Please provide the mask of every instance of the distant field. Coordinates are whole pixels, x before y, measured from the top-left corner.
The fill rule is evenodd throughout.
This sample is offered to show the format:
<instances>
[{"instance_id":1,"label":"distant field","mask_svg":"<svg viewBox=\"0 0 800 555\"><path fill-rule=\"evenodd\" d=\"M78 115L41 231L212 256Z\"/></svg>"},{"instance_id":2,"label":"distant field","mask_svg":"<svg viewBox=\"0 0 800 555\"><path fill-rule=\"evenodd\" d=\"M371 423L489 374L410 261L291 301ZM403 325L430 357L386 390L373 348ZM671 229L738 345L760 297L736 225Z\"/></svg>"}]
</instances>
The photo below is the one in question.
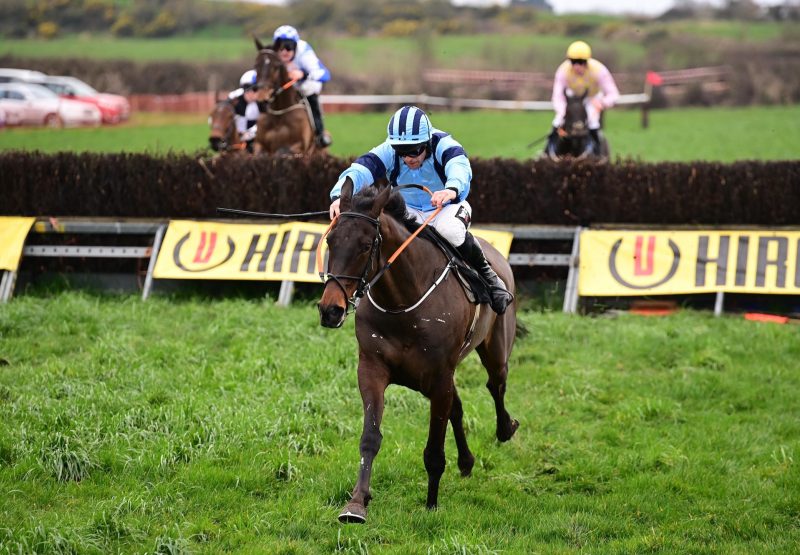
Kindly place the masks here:
<instances>
[{"instance_id":1,"label":"distant field","mask_svg":"<svg viewBox=\"0 0 800 555\"><path fill-rule=\"evenodd\" d=\"M138 60L142 61L165 60L207 61L224 60L237 60L250 56L254 50L252 39L241 37L212 38L208 37L179 37L163 39L150 39L118 38L88 35L76 35L48 40L14 39L3 39L0 45L0 55L4 54L28 58L81 58Z\"/></svg>"},{"instance_id":2,"label":"distant field","mask_svg":"<svg viewBox=\"0 0 800 555\"><path fill-rule=\"evenodd\" d=\"M506 35L474 34L435 36L421 40L416 37L333 37L327 36L307 37L327 65L340 72L357 73L357 68L385 68L385 60L392 59L392 71L402 73L403 68L418 69L421 59L438 67L496 68L524 70L552 70L563 58L563 50L572 38L553 35L514 34ZM165 39L145 39L98 37L83 35L70 36L47 41L24 39L3 40L0 44L0 55L7 54L27 58L60 58L69 57L107 59L126 59L142 61L177 60L200 62L251 59L254 52L253 39L244 33L240 36L220 37L177 37ZM645 50L639 45L622 41L612 41L597 38L593 42L597 51L615 51L620 57L619 62L625 64L642 59ZM271 37L260 37L265 42Z\"/></svg>"},{"instance_id":3,"label":"distant field","mask_svg":"<svg viewBox=\"0 0 800 555\"><path fill-rule=\"evenodd\" d=\"M727 162L744 159L759 160L797 160L800 147L800 106L774 106L776 107L672 109L652 112L648 130L640 127L640 111L618 109L608 113L606 125L613 156L652 162L701 160ZM122 126L87 129L6 129L0 132L0 150L18 149L43 151L142 152L161 154L169 152L206 153L208 127L204 114L134 114L132 121ZM546 112L521 113L492 111L438 112L431 110L434 125L450 132L462 142L470 156L483 158L498 157L524 159L537 155L543 147L541 143L527 149L528 144L541 137L549 130L551 115ZM329 114L326 120L335 140L331 153L337 156L357 156L383 140L389 113Z\"/></svg>"}]
</instances>

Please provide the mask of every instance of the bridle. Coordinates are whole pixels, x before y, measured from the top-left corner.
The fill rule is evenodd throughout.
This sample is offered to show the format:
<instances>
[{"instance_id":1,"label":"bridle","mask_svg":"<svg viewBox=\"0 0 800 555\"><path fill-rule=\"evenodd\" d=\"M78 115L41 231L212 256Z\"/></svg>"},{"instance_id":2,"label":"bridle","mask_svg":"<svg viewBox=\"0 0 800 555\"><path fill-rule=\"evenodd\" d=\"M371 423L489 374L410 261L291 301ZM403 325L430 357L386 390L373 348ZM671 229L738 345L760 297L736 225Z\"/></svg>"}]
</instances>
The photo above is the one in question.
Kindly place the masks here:
<instances>
[{"instance_id":1,"label":"bridle","mask_svg":"<svg viewBox=\"0 0 800 555\"><path fill-rule=\"evenodd\" d=\"M583 106L583 98L574 97L577 99L572 101L580 104L579 105L582 110L582 115L577 116L573 113L570 113L570 106L567 107L567 116L562 127L563 133L559 133L562 139L572 139L585 138L588 134L587 115L585 109ZM569 120L569 125L567 124L567 120Z\"/></svg>"},{"instance_id":2,"label":"bridle","mask_svg":"<svg viewBox=\"0 0 800 555\"><path fill-rule=\"evenodd\" d=\"M237 142L229 143L228 138L237 136L236 126L236 121L234 109L231 103L227 101L217 102L215 110L220 107L225 107L231 111L232 113L230 120L223 134L218 143L220 151L237 150L244 148L246 144ZM212 124L212 131L214 130L214 126ZM209 137L209 139L215 138L217 137Z\"/></svg>"},{"instance_id":3,"label":"bridle","mask_svg":"<svg viewBox=\"0 0 800 555\"><path fill-rule=\"evenodd\" d=\"M375 275L371 280L367 281L367 275L377 261L382 241L382 236L380 230L380 220L357 212L342 212L333 219L318 243L316 256L318 273L325 286L330 280L334 281L341 290L346 300L347 305L345 316L356 309L361 298L366 294L373 305L382 312L395 313L401 313L413 310L441 283L451 268L451 264L448 264L442 274L418 301L406 309L394 310L388 310L378 306L369 294L371 288L391 266L395 260L441 210L441 205L406 239L388 259L386 263ZM344 217L364 219L375 226L376 232L365 267L360 276L356 276L341 274L330 274L323 270L321 250L325 238L339 220ZM358 280L358 285L352 296L348 297L341 279ZM418 188L432 195L432 193L427 187L414 184L407 184L394 187L395 189L412 188Z\"/></svg>"},{"instance_id":4,"label":"bridle","mask_svg":"<svg viewBox=\"0 0 800 555\"><path fill-rule=\"evenodd\" d=\"M269 106L278 96L292 87L300 78L294 78L281 85L275 84L272 88L271 92L264 102ZM266 59L261 64L263 70L266 65L272 65L274 61L269 57L268 52L275 52L270 49L264 49L259 52L265 55ZM277 63L284 65L278 58ZM266 64L265 61L269 61L269 64ZM269 73L271 69L266 72Z\"/></svg>"},{"instance_id":5,"label":"bridle","mask_svg":"<svg viewBox=\"0 0 800 555\"><path fill-rule=\"evenodd\" d=\"M388 267L388 264L371 280L367 282L367 275L377 260L376 254L380 252L382 241L382 236L380 232L380 220L357 212L342 212L334 218L318 244L317 256L318 274L326 287L329 281L334 281L341 290L346 300L347 306L345 316L356 309L359 301L373 284L379 279ZM375 226L376 233L373 241L368 259L360 276L341 274L333 274L323 271L322 267L321 246L325 237L341 217L346 217L364 219ZM345 288L340 279L358 280L358 285L352 296L348 297Z\"/></svg>"}]
</instances>

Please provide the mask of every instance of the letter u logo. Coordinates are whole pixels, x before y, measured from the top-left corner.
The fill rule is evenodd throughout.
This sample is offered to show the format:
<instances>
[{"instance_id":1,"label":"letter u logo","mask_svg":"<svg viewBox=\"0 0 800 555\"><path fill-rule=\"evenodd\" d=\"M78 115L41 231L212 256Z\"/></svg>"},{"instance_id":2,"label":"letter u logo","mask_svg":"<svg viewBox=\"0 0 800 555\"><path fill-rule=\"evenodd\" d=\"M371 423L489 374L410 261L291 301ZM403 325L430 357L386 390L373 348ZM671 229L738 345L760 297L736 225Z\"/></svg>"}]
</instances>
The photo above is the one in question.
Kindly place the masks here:
<instances>
[{"instance_id":1,"label":"letter u logo","mask_svg":"<svg viewBox=\"0 0 800 555\"><path fill-rule=\"evenodd\" d=\"M215 248L217 237L217 232L211 232L209 237L207 231L203 231L202 230L200 240L192 263L205 264L210 260Z\"/></svg>"},{"instance_id":2,"label":"letter u logo","mask_svg":"<svg viewBox=\"0 0 800 555\"><path fill-rule=\"evenodd\" d=\"M654 268L654 254L656 237L651 235L647 237L647 242L646 253L643 253L644 236L639 235L636 238L634 254L634 276L648 276L653 274Z\"/></svg>"}]
</instances>

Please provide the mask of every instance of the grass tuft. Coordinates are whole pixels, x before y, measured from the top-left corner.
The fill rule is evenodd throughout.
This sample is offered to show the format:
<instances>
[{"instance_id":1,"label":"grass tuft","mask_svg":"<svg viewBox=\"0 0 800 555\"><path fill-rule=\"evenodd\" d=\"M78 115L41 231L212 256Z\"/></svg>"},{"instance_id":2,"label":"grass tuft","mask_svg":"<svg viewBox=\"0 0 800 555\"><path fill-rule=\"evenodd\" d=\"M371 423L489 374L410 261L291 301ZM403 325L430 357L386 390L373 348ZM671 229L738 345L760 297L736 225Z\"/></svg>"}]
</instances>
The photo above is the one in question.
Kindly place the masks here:
<instances>
[{"instance_id":1,"label":"grass tuft","mask_svg":"<svg viewBox=\"0 0 800 555\"><path fill-rule=\"evenodd\" d=\"M58 432L42 445L39 456L39 461L43 469L51 474L58 480L64 482L73 481L78 482L88 477L91 470L97 466L81 443L75 439Z\"/></svg>"}]
</instances>

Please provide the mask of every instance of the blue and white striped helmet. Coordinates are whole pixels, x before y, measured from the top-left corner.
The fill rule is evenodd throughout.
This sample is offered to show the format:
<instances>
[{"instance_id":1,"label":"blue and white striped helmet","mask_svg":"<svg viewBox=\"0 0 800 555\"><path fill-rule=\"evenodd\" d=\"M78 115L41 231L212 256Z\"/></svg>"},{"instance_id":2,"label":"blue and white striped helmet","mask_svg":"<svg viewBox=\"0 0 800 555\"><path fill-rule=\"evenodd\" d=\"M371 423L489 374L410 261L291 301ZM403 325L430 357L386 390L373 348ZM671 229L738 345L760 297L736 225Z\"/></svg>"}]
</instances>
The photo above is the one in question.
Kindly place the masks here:
<instances>
[{"instance_id":1,"label":"blue and white striped helmet","mask_svg":"<svg viewBox=\"0 0 800 555\"><path fill-rule=\"evenodd\" d=\"M251 87L256 84L257 76L256 71L251 69L242 74L239 84L241 88L247 89Z\"/></svg>"},{"instance_id":2,"label":"blue and white striped helmet","mask_svg":"<svg viewBox=\"0 0 800 555\"><path fill-rule=\"evenodd\" d=\"M393 115L387 127L388 136L387 141L392 145L416 144L430 141L432 125L428 117L420 108L413 106L404 106Z\"/></svg>"},{"instance_id":3,"label":"blue and white striped helmet","mask_svg":"<svg viewBox=\"0 0 800 555\"><path fill-rule=\"evenodd\" d=\"M296 42L298 42L300 39L298 31L293 27L289 25L282 25L276 29L273 35L273 41L284 40L290 40Z\"/></svg>"}]
</instances>

